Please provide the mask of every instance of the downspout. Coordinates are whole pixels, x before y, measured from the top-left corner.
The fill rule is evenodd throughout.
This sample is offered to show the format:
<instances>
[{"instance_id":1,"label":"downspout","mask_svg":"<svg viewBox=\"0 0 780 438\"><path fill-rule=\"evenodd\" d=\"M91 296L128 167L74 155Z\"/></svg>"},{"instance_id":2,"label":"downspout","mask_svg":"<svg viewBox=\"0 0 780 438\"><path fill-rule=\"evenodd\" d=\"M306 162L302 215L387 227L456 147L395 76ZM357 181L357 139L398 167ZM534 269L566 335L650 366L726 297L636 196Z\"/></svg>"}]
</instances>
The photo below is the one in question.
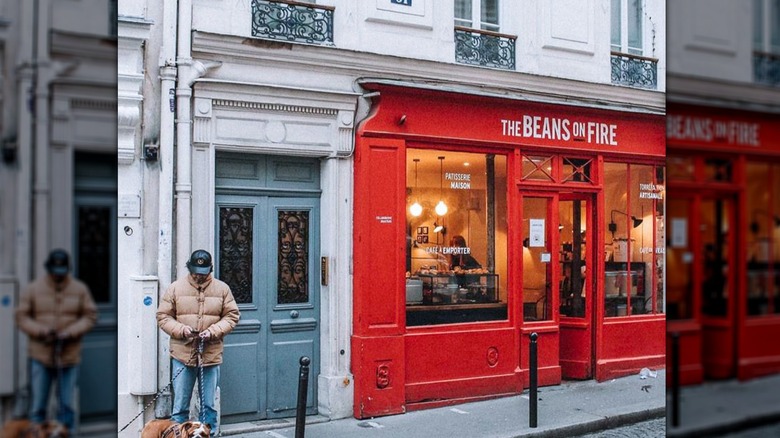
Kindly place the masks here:
<instances>
[{"instance_id":1,"label":"downspout","mask_svg":"<svg viewBox=\"0 0 780 438\"><path fill-rule=\"evenodd\" d=\"M158 297L161 297L163 293L172 282L173 222L174 134L175 128L175 98L176 76L177 13L178 1L163 1L163 16L162 41L160 51L159 66L160 82L160 118L159 149L158 231L157 236L158 240L157 257ZM170 380L170 364L168 350L168 335L158 330L157 349L158 362L157 373L158 387ZM170 390L164 397L158 401L156 408L157 418L170 415L171 404Z\"/></svg>"},{"instance_id":2,"label":"downspout","mask_svg":"<svg viewBox=\"0 0 780 438\"><path fill-rule=\"evenodd\" d=\"M191 58L192 8L192 0L180 0L178 4L178 51L177 56L178 76L176 92L176 138L177 142L175 195L176 203L176 256L174 260L175 265L173 270L175 275L183 267L191 252L192 232L191 212L192 196L192 116L191 111L192 87L195 81L205 75L207 71L222 65L218 62L206 63L195 61Z\"/></svg>"},{"instance_id":3,"label":"downspout","mask_svg":"<svg viewBox=\"0 0 780 438\"><path fill-rule=\"evenodd\" d=\"M35 239L33 245L33 265L35 273L43 273L43 262L51 244L49 220L50 214L50 200L49 163L50 159L49 140L49 86L53 78L52 66L49 57L49 37L39 37L36 42L35 53L36 74L34 88L34 117L33 130L35 163L33 183L33 202ZM44 0L39 3L36 18L36 33L41 29L47 29L46 23L50 23L51 5L48 0Z\"/></svg>"}]
</instances>

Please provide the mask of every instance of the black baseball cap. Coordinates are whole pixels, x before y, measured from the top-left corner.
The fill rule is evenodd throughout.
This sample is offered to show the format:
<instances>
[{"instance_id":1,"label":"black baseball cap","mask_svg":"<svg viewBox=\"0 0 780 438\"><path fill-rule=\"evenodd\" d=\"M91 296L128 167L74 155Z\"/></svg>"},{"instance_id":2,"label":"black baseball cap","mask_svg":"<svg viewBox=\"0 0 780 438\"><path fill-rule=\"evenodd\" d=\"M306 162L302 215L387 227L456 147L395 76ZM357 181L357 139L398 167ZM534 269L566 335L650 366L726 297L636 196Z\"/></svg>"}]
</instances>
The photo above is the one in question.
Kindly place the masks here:
<instances>
[{"instance_id":1,"label":"black baseball cap","mask_svg":"<svg viewBox=\"0 0 780 438\"><path fill-rule=\"evenodd\" d=\"M70 270L69 257L68 253L62 249L56 249L51 251L44 265L49 273L49 274L54 275L63 276L68 274Z\"/></svg>"},{"instance_id":2,"label":"black baseball cap","mask_svg":"<svg viewBox=\"0 0 780 438\"><path fill-rule=\"evenodd\" d=\"M192 253L190 259L187 263L187 266L191 274L209 274L212 270L213 267L212 262L212 258L210 253L206 251L201 249L202 250L197 250Z\"/></svg>"}]
</instances>

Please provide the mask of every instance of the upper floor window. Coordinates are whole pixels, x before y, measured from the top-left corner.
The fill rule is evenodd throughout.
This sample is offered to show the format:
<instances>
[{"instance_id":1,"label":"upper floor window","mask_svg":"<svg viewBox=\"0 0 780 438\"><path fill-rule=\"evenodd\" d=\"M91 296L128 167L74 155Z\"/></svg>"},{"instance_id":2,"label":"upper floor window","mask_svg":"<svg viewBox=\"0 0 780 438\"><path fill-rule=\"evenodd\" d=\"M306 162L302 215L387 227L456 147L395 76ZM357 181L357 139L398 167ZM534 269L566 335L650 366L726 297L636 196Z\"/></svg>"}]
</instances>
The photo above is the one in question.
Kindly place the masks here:
<instances>
[{"instance_id":1,"label":"upper floor window","mask_svg":"<svg viewBox=\"0 0 780 438\"><path fill-rule=\"evenodd\" d=\"M769 85L780 85L780 0L753 0L753 44L754 52L753 57L754 81Z\"/></svg>"},{"instance_id":2,"label":"upper floor window","mask_svg":"<svg viewBox=\"0 0 780 438\"><path fill-rule=\"evenodd\" d=\"M657 89L657 69L658 59L654 58L655 47L654 43L655 27L650 16L644 8L642 0L611 0L611 83L618 85L651 89ZM650 42L650 47L646 47L646 42ZM647 33L647 41L645 37Z\"/></svg>"},{"instance_id":3,"label":"upper floor window","mask_svg":"<svg viewBox=\"0 0 780 438\"><path fill-rule=\"evenodd\" d=\"M778 54L780 54L780 0L754 0L753 17L754 26L753 29L753 45L755 51Z\"/></svg>"},{"instance_id":4,"label":"upper floor window","mask_svg":"<svg viewBox=\"0 0 780 438\"><path fill-rule=\"evenodd\" d=\"M634 55L643 55L642 20L643 12L643 8L641 0L611 0L611 50L615 52L627 53Z\"/></svg>"},{"instance_id":5,"label":"upper floor window","mask_svg":"<svg viewBox=\"0 0 780 438\"><path fill-rule=\"evenodd\" d=\"M500 30L499 23L499 17L498 0L455 0L455 25L470 28L474 28L496 32ZM474 17L479 17L479 21L474 23Z\"/></svg>"}]
</instances>

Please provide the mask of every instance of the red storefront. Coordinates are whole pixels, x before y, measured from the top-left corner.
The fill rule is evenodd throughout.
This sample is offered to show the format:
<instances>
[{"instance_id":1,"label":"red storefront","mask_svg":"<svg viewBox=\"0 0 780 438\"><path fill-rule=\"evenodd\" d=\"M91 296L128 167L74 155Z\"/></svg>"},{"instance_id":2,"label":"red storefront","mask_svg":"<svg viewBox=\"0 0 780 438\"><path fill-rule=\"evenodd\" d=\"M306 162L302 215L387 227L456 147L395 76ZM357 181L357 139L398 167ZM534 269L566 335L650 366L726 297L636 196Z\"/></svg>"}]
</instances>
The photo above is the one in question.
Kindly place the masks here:
<instances>
[{"instance_id":1,"label":"red storefront","mask_svg":"<svg viewBox=\"0 0 780 438\"><path fill-rule=\"evenodd\" d=\"M664 264L665 127L664 116L523 101L377 83L362 83L374 96L371 114L361 126L356 139L354 215L354 288L352 368L355 378L354 416L362 418L521 392L528 384L528 345L531 332L539 333L539 384L556 385L563 379L607 379L665 365Z\"/></svg>"},{"instance_id":2,"label":"red storefront","mask_svg":"<svg viewBox=\"0 0 780 438\"><path fill-rule=\"evenodd\" d=\"M780 116L771 114L674 104L668 108L668 157L667 166L670 194L667 200L669 226L667 260L668 331L680 333L680 377L682 385L697 383L706 378L748 378L780 372L780 343L771 341L780 337Z\"/></svg>"}]
</instances>

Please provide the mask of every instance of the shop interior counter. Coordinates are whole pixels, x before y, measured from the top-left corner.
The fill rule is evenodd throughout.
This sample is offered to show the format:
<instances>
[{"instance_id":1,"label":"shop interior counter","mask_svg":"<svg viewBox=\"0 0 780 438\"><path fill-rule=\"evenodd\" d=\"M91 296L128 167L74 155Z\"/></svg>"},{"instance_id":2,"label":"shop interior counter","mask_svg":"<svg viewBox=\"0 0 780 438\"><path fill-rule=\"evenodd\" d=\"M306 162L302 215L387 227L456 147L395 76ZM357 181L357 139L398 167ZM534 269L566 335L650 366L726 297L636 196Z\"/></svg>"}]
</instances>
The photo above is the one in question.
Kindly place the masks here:
<instances>
[{"instance_id":1,"label":"shop interior counter","mask_svg":"<svg viewBox=\"0 0 780 438\"><path fill-rule=\"evenodd\" d=\"M470 322L507 319L507 303L500 302L498 274L486 272L463 271L455 272L445 272L421 274L407 279L407 326L412 326Z\"/></svg>"}]
</instances>

